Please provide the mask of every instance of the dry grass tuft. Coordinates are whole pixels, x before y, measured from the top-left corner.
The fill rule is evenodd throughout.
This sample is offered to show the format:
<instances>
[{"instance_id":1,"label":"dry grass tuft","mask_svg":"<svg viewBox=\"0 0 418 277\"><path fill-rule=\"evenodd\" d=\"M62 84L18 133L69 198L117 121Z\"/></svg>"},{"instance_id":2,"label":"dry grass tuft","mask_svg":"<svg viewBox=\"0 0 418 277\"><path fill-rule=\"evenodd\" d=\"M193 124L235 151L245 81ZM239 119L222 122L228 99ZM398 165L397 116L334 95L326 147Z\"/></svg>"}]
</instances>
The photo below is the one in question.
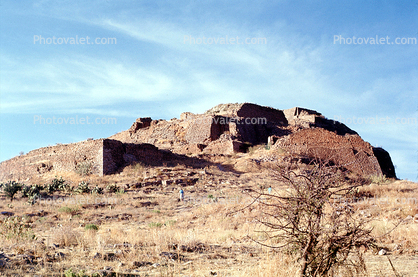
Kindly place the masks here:
<instances>
[{"instance_id":1,"label":"dry grass tuft","mask_svg":"<svg viewBox=\"0 0 418 277\"><path fill-rule=\"evenodd\" d=\"M82 238L82 235L77 231L73 229L75 228L71 225L64 225L66 226L62 226L55 229L52 235L52 242L55 244L62 246L73 246L77 245L81 242Z\"/></svg>"}]
</instances>

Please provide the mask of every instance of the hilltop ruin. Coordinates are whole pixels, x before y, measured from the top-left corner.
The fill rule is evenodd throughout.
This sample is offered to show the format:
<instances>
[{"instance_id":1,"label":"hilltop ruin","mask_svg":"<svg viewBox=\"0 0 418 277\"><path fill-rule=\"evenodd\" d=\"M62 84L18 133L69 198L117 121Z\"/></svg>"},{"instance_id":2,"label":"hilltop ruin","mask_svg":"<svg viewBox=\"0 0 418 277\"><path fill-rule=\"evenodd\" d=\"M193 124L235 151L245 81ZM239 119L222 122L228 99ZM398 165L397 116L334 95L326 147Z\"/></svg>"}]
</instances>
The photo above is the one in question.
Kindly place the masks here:
<instances>
[{"instance_id":1,"label":"hilltop ruin","mask_svg":"<svg viewBox=\"0 0 418 277\"><path fill-rule=\"evenodd\" d=\"M21 180L36 174L42 174L49 171L75 171L81 163L91 164L91 173L99 175L113 174L128 164L136 162L153 165L161 164L166 159L171 159L169 153L188 155L226 155L238 152L246 152L249 147L265 143L272 149L279 148L286 151L289 155L299 155L330 160L356 173L364 175L377 175L384 174L388 177L396 177L393 165L388 153L380 148L374 148L354 131L339 122L327 119L316 111L297 107L285 110L280 110L249 103L241 104L223 104L216 106L202 114L182 113L180 119L162 120L153 120L149 118L138 118L129 129L105 139L83 141L76 143L44 147L0 163L0 180Z\"/></svg>"}]
</instances>

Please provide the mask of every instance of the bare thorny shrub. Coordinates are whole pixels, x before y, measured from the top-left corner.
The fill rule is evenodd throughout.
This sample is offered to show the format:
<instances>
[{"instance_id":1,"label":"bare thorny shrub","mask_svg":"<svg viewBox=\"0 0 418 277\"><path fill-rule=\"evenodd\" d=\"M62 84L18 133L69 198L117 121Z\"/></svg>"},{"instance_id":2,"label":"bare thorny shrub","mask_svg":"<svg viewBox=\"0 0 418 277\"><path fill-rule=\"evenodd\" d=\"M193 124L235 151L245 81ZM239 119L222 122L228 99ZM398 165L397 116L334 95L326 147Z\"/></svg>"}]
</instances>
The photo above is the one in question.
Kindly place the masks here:
<instances>
[{"instance_id":1,"label":"bare thorny shrub","mask_svg":"<svg viewBox=\"0 0 418 277\"><path fill-rule=\"evenodd\" d=\"M278 184L282 184L286 189L275 190L273 185L271 193L251 191L252 203L246 207L255 208L260 212L256 220L260 223L260 236L252 239L258 243L273 248L281 249L287 253L296 255L300 268L300 276L332 276L340 270L351 271L350 275L365 273L366 269L359 247L363 246L367 248L374 245L374 239L371 234L372 230L366 226L370 220L357 216L350 205L342 203L340 198L354 193L361 184L348 182L339 168L322 162L314 161L304 169L293 170L294 165L290 164L279 169L276 173Z\"/></svg>"}]
</instances>

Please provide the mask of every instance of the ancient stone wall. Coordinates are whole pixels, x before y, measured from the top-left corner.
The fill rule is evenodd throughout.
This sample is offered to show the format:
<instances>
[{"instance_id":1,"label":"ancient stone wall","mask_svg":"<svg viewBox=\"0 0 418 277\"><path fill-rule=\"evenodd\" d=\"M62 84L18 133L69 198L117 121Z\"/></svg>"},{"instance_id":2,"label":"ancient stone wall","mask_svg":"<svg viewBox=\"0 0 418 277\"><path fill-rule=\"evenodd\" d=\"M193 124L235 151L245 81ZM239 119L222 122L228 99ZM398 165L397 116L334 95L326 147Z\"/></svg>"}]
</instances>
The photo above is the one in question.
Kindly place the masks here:
<instances>
[{"instance_id":1,"label":"ancient stone wall","mask_svg":"<svg viewBox=\"0 0 418 277\"><path fill-rule=\"evenodd\" d=\"M286 118L282 110L280 110L268 107L261 106L254 104L249 103L245 103L235 112L238 117L255 119L256 118L265 118L266 122L265 123L269 122L273 122L278 124L282 126L286 126L288 123ZM261 122L260 120L259 125Z\"/></svg>"},{"instance_id":2,"label":"ancient stone wall","mask_svg":"<svg viewBox=\"0 0 418 277\"><path fill-rule=\"evenodd\" d=\"M77 171L77 167L84 165L90 166L92 173L100 176L114 173L125 166L134 162L139 162L152 165L158 165L162 163L163 155L154 145L146 144L139 144L123 143L119 141L110 139L100 139L46 147L34 150L24 155L15 157L9 160L0 163L0 181L15 180L21 181L31 176L38 174L42 174L50 171L63 172L72 172Z\"/></svg>"},{"instance_id":3,"label":"ancient stone wall","mask_svg":"<svg viewBox=\"0 0 418 277\"><path fill-rule=\"evenodd\" d=\"M15 157L9 160L0 163L0 180L21 180L35 174L41 174L53 170L66 172L75 171L77 167L81 165L81 163L90 164L93 174L103 175L103 139L98 140L92 140L75 143L58 145L45 147L34 150L24 155Z\"/></svg>"},{"instance_id":4,"label":"ancient stone wall","mask_svg":"<svg viewBox=\"0 0 418 277\"><path fill-rule=\"evenodd\" d=\"M223 133L228 132L237 140L254 144L267 143L268 136L272 134L276 134L280 133L278 128L287 125L287 120L283 111L271 108L248 103L242 104L227 104L219 105L206 112L204 116L193 115L192 119L193 123L188 127L185 140L189 143L206 143L218 139Z\"/></svg>"},{"instance_id":5,"label":"ancient stone wall","mask_svg":"<svg viewBox=\"0 0 418 277\"><path fill-rule=\"evenodd\" d=\"M188 128L185 135L185 140L189 143L208 143L215 136L211 133L214 131L214 120L213 122L214 117L212 116L203 116L195 118L194 118Z\"/></svg>"},{"instance_id":6,"label":"ancient stone wall","mask_svg":"<svg viewBox=\"0 0 418 277\"><path fill-rule=\"evenodd\" d=\"M329 160L354 172L365 175L383 174L377 159L374 155L373 150L371 145L363 140L357 135L349 135L341 136L327 130L320 128L314 128L312 129L304 129L283 138L277 140L273 147L284 149L290 153L318 158L324 160Z\"/></svg>"},{"instance_id":7,"label":"ancient stone wall","mask_svg":"<svg viewBox=\"0 0 418 277\"><path fill-rule=\"evenodd\" d=\"M146 118L140 118L136 119L136 120L133 124L129 130L129 131L131 134L136 132L138 130L142 128L144 128L149 127L152 121L153 120L149 117L144 117Z\"/></svg>"},{"instance_id":8,"label":"ancient stone wall","mask_svg":"<svg viewBox=\"0 0 418 277\"><path fill-rule=\"evenodd\" d=\"M283 110L283 112L286 118L289 123L297 119L303 119L312 123L315 123L315 117L319 117L322 115L321 114L313 110L311 110L299 107L294 107L289 109Z\"/></svg>"},{"instance_id":9,"label":"ancient stone wall","mask_svg":"<svg viewBox=\"0 0 418 277\"><path fill-rule=\"evenodd\" d=\"M78 143L41 148L22 156L0 163L0 179L20 179L28 175L47 172L52 170L61 171L74 171L82 162L91 164L93 173L100 175L115 173L129 163L140 162L152 165L159 165L165 158L165 152L157 149L169 149L170 153L187 154L228 154L236 152L245 152L249 146L268 143L268 137L274 138L275 146L297 154L313 156L334 161L353 171L364 174L379 174L384 173L388 176L396 176L388 152L378 150L373 151L371 145L360 138L358 134L343 124L326 118L316 111L296 107L284 111L248 103L237 104L221 104L209 110L204 114L183 113L179 119L163 120L151 120L151 118L138 118L128 131L121 132L107 139L86 141Z\"/></svg>"}]
</instances>

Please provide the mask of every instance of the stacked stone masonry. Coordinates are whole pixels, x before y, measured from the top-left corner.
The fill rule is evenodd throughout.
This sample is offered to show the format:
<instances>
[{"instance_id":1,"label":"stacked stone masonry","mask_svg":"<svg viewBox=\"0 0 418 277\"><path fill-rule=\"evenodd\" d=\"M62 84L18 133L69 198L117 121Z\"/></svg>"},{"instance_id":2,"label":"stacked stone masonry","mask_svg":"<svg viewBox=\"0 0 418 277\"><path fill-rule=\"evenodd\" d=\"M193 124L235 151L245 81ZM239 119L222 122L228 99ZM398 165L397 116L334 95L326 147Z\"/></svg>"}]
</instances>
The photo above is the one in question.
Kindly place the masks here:
<instances>
[{"instance_id":1,"label":"stacked stone masonry","mask_svg":"<svg viewBox=\"0 0 418 277\"><path fill-rule=\"evenodd\" d=\"M21 179L34 174L41 174L52 170L59 171L75 171L80 163L90 163L93 174L102 175L111 174L132 163L137 162L153 165L158 165L166 158L160 149L179 154L231 154L235 152L245 152L250 146L267 143L274 148L284 149L290 154L304 155L331 160L358 174L385 174L390 177L396 177L390 156L384 149L375 149L355 132L342 123L327 119L318 112L298 107L285 110L280 110L248 103L241 104L222 104L214 107L203 114L181 113L180 119L162 120L153 120L148 117L138 118L129 129L106 139L82 141L83 142L41 148L0 163L0 179Z\"/></svg>"},{"instance_id":2,"label":"stacked stone masonry","mask_svg":"<svg viewBox=\"0 0 418 277\"><path fill-rule=\"evenodd\" d=\"M145 164L158 165L162 162L163 154L155 146L148 144L127 144L116 140L106 139L99 139L75 143L50 146L34 150L24 155L15 157L9 160L0 163L0 180L23 180L34 175L46 173L50 171L63 172L75 172L79 166L84 165L90 167L92 173L100 176L115 173L122 167L133 162L140 161Z\"/></svg>"}]
</instances>

